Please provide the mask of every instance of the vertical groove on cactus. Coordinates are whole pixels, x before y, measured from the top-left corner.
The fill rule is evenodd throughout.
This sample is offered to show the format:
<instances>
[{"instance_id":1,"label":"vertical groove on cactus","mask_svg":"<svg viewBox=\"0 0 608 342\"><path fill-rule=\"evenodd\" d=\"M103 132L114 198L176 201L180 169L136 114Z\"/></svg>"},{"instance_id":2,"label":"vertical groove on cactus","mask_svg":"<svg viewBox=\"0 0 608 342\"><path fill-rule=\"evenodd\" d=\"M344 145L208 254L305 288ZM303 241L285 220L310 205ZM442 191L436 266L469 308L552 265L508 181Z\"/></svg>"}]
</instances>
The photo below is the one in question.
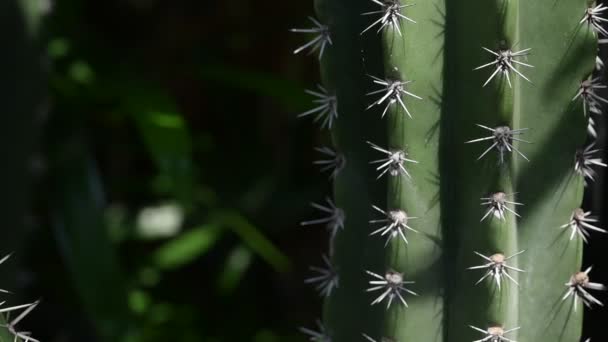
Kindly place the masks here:
<instances>
[{"instance_id":1,"label":"vertical groove on cactus","mask_svg":"<svg viewBox=\"0 0 608 342\"><path fill-rule=\"evenodd\" d=\"M592 123L591 116L605 100L594 92L604 86L587 77L596 65L597 35L607 35L601 26L602 5L589 7L587 0L532 1L516 0L435 0L413 3L396 0L315 0L319 20L331 28L331 45L321 61L322 85L340 101L340 117L330 128L336 150L349 157L334 177L335 206L319 208L330 216L305 223L333 223L328 269L318 269L320 290L325 290L331 266L340 271L340 283L325 300L323 333L304 331L317 339L331 337L331 341L395 341L460 342L503 337L511 340L572 342L580 340L582 319L580 301L595 302L585 290L604 288L588 280L588 270L580 273L583 242L592 230L603 232L581 207L584 179L593 180L593 166L605 166L591 146L579 150ZM318 163L330 169L339 164L329 150L318 150L331 158ZM324 113L323 96L316 95L321 106L303 114ZM343 211L340 228L336 228L338 206ZM408 226L408 220L417 217L414 228ZM584 106L572 103L580 97Z\"/></svg>"},{"instance_id":2,"label":"vertical groove on cactus","mask_svg":"<svg viewBox=\"0 0 608 342\"><path fill-rule=\"evenodd\" d=\"M503 282L500 287L491 279L486 279L477 285L480 275L465 270L479 262L476 251L484 255L512 255L522 250L517 241L517 212L529 204L520 199L520 191L514 185L513 167L519 159L525 161L529 156L516 139L529 126L521 126L518 121L520 111L518 97L520 87L531 87L526 78L535 83L535 69L530 69L524 77L514 71L523 67L513 61L534 65L527 49L536 48L518 40L518 15L520 3L516 0L502 1L473 1L462 3L447 0L446 5L446 42L444 95L441 132L441 179L442 183L441 212L446 241L448 275L445 341L471 341L487 337L469 326L478 327L490 336L502 329L509 330L521 327L518 318L519 288L514 282ZM523 269L520 256L512 260L511 266ZM486 143L464 144L468 142L477 142L480 137L493 138ZM518 340L519 330L511 330L509 339ZM512 277L518 282L525 276L513 272ZM474 69L492 62L496 62L491 68ZM481 197L483 207L478 203ZM494 53L484 51L483 47ZM485 129L489 134L481 133Z\"/></svg>"}]
</instances>

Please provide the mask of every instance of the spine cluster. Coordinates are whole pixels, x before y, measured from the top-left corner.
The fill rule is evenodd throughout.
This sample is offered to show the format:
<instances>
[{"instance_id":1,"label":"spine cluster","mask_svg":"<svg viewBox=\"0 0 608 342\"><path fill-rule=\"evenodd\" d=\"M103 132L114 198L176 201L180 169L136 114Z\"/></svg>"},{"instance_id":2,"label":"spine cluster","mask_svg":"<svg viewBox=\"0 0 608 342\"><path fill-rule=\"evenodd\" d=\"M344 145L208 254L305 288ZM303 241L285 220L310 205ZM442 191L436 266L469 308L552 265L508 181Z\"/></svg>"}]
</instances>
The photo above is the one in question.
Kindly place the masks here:
<instances>
[{"instance_id":1,"label":"spine cluster","mask_svg":"<svg viewBox=\"0 0 608 342\"><path fill-rule=\"evenodd\" d=\"M5 302L0 302L0 314L4 314L6 323L0 326L6 329L11 336L14 337L14 342L20 341L29 342L27 341L36 342L40 342L40 341L31 336L31 332L19 330L17 324L23 320L27 315L37 307L40 301L39 300L34 302L10 307L1 307ZM11 255L10 254L0 259L0 265L9 259ZM11 319L8 318L10 313L19 312L17 316ZM0 290L1 293L9 293L11 292L1 289Z\"/></svg>"},{"instance_id":2,"label":"spine cluster","mask_svg":"<svg viewBox=\"0 0 608 342\"><path fill-rule=\"evenodd\" d=\"M606 87L599 76L589 75L580 84L579 89L573 89L573 101L581 104L583 113L588 122L589 144L578 151L573 159L572 173L583 179L586 185L597 177L596 167L608 166L595 154L600 151L594 148L596 135L594 116L601 114L601 105L608 102L598 92ZM340 287L340 271L333 263L333 240L344 229L349 229L345 225L347 214L329 196L324 204L311 204L323 216L300 223L304 226L321 224L327 227L330 237L329 255L323 255L324 266L310 267L314 275L304 281L314 285L321 295L327 297L333 295ZM487 79L480 87L485 87L493 81L513 88L513 77L519 77L531 86L534 81L518 69L532 70L535 66L527 62L533 47L515 48L501 40L495 50L481 46L480 50L490 54L491 61L478 67L472 66L472 70L491 70ZM489 135L462 142L487 144L480 156L467 156L472 161L490 157L495 151L497 164L503 165L515 154L529 162L531 160L517 147L522 143L531 145L532 141L525 140L520 136L525 133L533 140L535 127L488 126L479 122L478 126ZM394 304L408 307L407 297L426 295L415 291L415 282L388 265L384 270L360 270L368 276L369 287L361 291L375 294L370 299L370 305L383 304L388 309ZM482 265L469 266L468 270L483 272L475 285L487 281L500 292L505 278L519 288L518 277L535 277L532 273L517 267L514 258L527 251L499 251L487 256L477 251L469 251L483 259ZM370 203L370 210L377 218L370 221L370 236L383 237L385 247L392 241L409 245L408 234L420 232L410 225L412 220L425 213L410 213L404 208L382 208ZM400 111L413 120L415 116L407 107L408 101L424 100L408 89L412 81L395 78L383 78L370 75L372 85L380 88L367 94L374 99L365 110L378 106L382 111L381 118L391 111ZM381 34L389 29L393 35L404 36L404 26L416 24L420 18L410 18L406 12L414 3L403 4L398 0L369 0L379 7L375 11L360 13L366 18L374 18L359 34ZM378 176L403 177L415 182L408 170L419 163L404 149L385 148L367 141L370 148L382 157L370 161ZM525 205L516 200L518 192L509 193L499 190L481 198L480 221L497 220L499 224L509 219L516 220L521 218L514 207ZM607 290L604 285L591 282L589 276L592 266L578 272L565 280L562 301L572 298L575 312L580 302L589 307L602 304L588 290ZM322 129L331 129L338 118L339 99L331 89L318 85L318 90L305 92L315 97L313 108L298 117L312 116ZM588 244L592 232L608 233L597 225L598 220L582 208L572 208L570 220L561 226L570 240L579 239ZM311 54L317 52L320 60L327 50L338 48L332 39L332 27L310 17L313 27L305 29L292 29L293 32L313 34L312 39L294 51L295 55L308 48ZM317 151L325 158L314 162L335 181L348 163L348 156L329 147L318 147ZM608 33L602 26L608 20L602 17L608 6L597 5L589 8L582 15L579 29L591 29L599 39L599 43L608 42ZM514 340L508 335L517 331L521 327L504 327L501 322L493 322L481 328L473 325L468 326L482 335L478 341L501 342ZM317 329L300 328L312 341L332 341L332 334L319 319ZM361 341L395 341L387 337L375 338L361 331ZM603 72L604 64L597 56L596 74Z\"/></svg>"}]
</instances>

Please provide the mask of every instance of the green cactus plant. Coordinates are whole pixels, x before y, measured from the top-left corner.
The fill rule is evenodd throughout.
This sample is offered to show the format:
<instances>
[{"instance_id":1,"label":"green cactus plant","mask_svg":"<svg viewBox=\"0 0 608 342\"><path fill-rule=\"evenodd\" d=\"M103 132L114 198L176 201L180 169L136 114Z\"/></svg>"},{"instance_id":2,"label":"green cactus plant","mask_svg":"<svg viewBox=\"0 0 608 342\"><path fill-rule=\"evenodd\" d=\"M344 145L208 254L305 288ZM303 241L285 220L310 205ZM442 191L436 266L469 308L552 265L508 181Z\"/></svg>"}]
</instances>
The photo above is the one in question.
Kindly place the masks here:
<instances>
[{"instance_id":1,"label":"green cactus plant","mask_svg":"<svg viewBox=\"0 0 608 342\"><path fill-rule=\"evenodd\" d=\"M592 292L606 288L589 280L589 265L582 265L583 244L600 231L590 213L580 209L585 181L595 178L594 166L605 166L586 139L586 130L594 134L592 116L601 113L600 78L593 78L598 38L608 35L601 25L607 8L584 0L436 0L412 2L405 0L317 0L315 28L307 31L315 38L308 47L320 51L322 92L315 94L317 106L302 116L313 115L330 131L334 146L330 159L317 162L333 169L334 197L329 206L313 205L328 216L303 223L326 223L331 235L327 268L315 268L317 274L306 281L316 283L326 298L320 330L302 329L314 341L553 341L581 341L583 305L591 306L600 303Z\"/></svg>"}]
</instances>

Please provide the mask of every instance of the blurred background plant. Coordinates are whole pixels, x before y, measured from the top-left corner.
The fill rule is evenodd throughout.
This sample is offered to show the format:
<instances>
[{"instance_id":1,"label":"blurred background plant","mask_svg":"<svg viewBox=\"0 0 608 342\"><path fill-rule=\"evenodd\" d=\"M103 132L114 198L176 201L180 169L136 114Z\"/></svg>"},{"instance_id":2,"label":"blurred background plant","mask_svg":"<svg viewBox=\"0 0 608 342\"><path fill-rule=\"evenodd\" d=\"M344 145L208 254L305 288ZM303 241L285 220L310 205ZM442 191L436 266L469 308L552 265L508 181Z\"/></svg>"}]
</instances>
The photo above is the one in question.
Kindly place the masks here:
<instances>
[{"instance_id":1,"label":"blurred background plant","mask_svg":"<svg viewBox=\"0 0 608 342\"><path fill-rule=\"evenodd\" d=\"M319 156L309 147L326 145L328 138L308 120L296 121L297 114L310 108L310 99L302 90L314 87L318 72L315 57L292 56L293 49L303 43L302 36L290 34L288 28L308 25L306 15L313 13L312 1L88 0L0 0L1 41L5 47L0 62L4 122L2 126L2 184L6 195L3 199L2 252L15 252L12 262L3 266L2 286L16 293L10 302L42 297L42 303L22 322L41 341L304 341L296 327L313 325L321 310L319 295L302 281L309 274L308 265L322 264L320 251L327 249L326 234L322 229L302 229L297 222L315 215L307 203L321 201L330 188L326 174L320 174L311 161ZM602 243L598 243L589 253L599 253ZM593 315L598 322L607 316Z\"/></svg>"}]
</instances>

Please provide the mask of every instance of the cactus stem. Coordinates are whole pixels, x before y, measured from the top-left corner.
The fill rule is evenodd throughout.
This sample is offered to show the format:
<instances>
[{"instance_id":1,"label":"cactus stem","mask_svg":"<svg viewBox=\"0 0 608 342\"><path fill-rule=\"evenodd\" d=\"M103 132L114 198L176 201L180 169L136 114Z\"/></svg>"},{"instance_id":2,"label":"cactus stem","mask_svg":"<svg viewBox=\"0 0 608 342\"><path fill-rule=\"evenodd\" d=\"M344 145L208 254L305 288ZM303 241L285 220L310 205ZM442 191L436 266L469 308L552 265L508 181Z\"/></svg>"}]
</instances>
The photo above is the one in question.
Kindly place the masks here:
<instances>
[{"instance_id":1,"label":"cactus stem","mask_svg":"<svg viewBox=\"0 0 608 342\"><path fill-rule=\"evenodd\" d=\"M373 209L379 212L385 216L386 218L368 221L372 224L377 223L385 223L382 227L372 232L370 235L380 234L382 236L387 235L385 246L385 248L392 239L400 237L407 244L409 243L405 235L405 229L418 233L418 231L408 226L408 221L411 219L417 219L417 217L409 217L406 212L402 210L385 211L376 206L372 205Z\"/></svg>"},{"instance_id":2,"label":"cactus stem","mask_svg":"<svg viewBox=\"0 0 608 342\"><path fill-rule=\"evenodd\" d=\"M411 119L412 116L401 97L402 94L408 95L417 99L422 100L422 98L412 93L405 90L405 85L406 85L414 81L404 81L387 79L385 80L369 75L373 79L373 83L383 86L383 88L366 94L367 96L383 93L385 94L378 100L367 107L366 111L374 106L379 105L388 100L386 104L381 117L383 118L386 114L389 107L395 103L398 103Z\"/></svg>"},{"instance_id":3,"label":"cactus stem","mask_svg":"<svg viewBox=\"0 0 608 342\"><path fill-rule=\"evenodd\" d=\"M311 266L310 270L319 274L306 279L303 281L307 284L316 284L315 288L319 291L320 295L324 297L329 297L333 289L338 288L339 284L339 276L336 269L332 264L327 256L323 255L322 257L325 264L325 267L319 267Z\"/></svg>"},{"instance_id":4,"label":"cactus stem","mask_svg":"<svg viewBox=\"0 0 608 342\"><path fill-rule=\"evenodd\" d=\"M316 319L316 323L318 327L318 331L313 330L308 328L301 327L299 328L300 332L309 336L309 340L311 341L324 342L331 342L331 338L327 330L321 321L321 320Z\"/></svg>"},{"instance_id":5,"label":"cactus stem","mask_svg":"<svg viewBox=\"0 0 608 342\"><path fill-rule=\"evenodd\" d=\"M361 15L368 16L366 15L382 14L381 18L374 22L361 32L360 36L375 26L380 24L380 27L377 32L378 33L386 27L390 27L394 30L396 29L399 35L402 36L400 28L401 20L406 20L416 24L414 20L402 14L401 10L405 8L413 6L414 4L401 5L398 0L383 0L383 2L378 0L370 0L373 2L381 6L382 10L362 13Z\"/></svg>"},{"instance_id":6,"label":"cactus stem","mask_svg":"<svg viewBox=\"0 0 608 342\"><path fill-rule=\"evenodd\" d=\"M321 166L320 172L331 171L329 177L331 179L335 179L340 172L345 166L346 162L346 159L344 155L335 151L328 147L316 147L315 150L329 157L329 159L322 159L314 161L313 160L313 164Z\"/></svg>"},{"instance_id":7,"label":"cactus stem","mask_svg":"<svg viewBox=\"0 0 608 342\"><path fill-rule=\"evenodd\" d=\"M477 340L473 342L516 342L512 340L503 336L509 333L521 329L518 327L506 330L501 326L497 325L488 327L486 331L480 328L470 325L469 327L482 333L486 335L483 339Z\"/></svg>"},{"instance_id":8,"label":"cactus stem","mask_svg":"<svg viewBox=\"0 0 608 342\"><path fill-rule=\"evenodd\" d=\"M496 283L499 290L501 289L502 275L506 276L510 280L518 286L519 284L514 278L509 275L508 270L519 272L525 272L524 270L507 265L507 261L512 258L516 256L525 252L526 251L521 251L507 257L501 253L497 253L490 256L486 256L480 253L475 251L474 253L481 257L489 262L483 265L469 267L467 270L483 269L487 269L487 270L483 277L479 279L475 285L480 283L489 276L493 277Z\"/></svg>"},{"instance_id":9,"label":"cactus stem","mask_svg":"<svg viewBox=\"0 0 608 342\"><path fill-rule=\"evenodd\" d=\"M321 84L317 85L319 92L308 90L304 91L308 94L316 97L317 99L313 100L313 103L318 104L318 106L297 116L299 118L314 114L317 114L313 121L317 122L322 119L321 127L322 129L327 128L331 129L335 120L338 118L338 106L337 97L334 95L330 95L326 89Z\"/></svg>"},{"instance_id":10,"label":"cactus stem","mask_svg":"<svg viewBox=\"0 0 608 342\"><path fill-rule=\"evenodd\" d=\"M508 204L515 206L524 204L508 200L506 199L514 194L507 195L503 192L497 192L488 197L482 197L480 200L482 201L481 206L488 206L488 209L484 215L481 219L480 222L484 221L487 217L491 217L492 215L498 219L505 221L505 211L507 211L518 217L521 217L514 210L508 207Z\"/></svg>"},{"instance_id":11,"label":"cactus stem","mask_svg":"<svg viewBox=\"0 0 608 342\"><path fill-rule=\"evenodd\" d=\"M580 97L583 101L583 114L587 117L587 108L589 108L589 112L597 114L601 114L600 102L608 103L608 100L602 97L595 93L594 89L604 89L608 87L602 84L599 77L593 79L589 78L581 82L579 89L577 93L572 100L573 102Z\"/></svg>"},{"instance_id":12,"label":"cactus stem","mask_svg":"<svg viewBox=\"0 0 608 342\"><path fill-rule=\"evenodd\" d=\"M309 54L311 54L318 50L319 50L319 60L321 60L327 45L332 45L333 44L330 33L329 27L320 23L319 21L312 17L308 17L310 21L314 24L314 27L305 29L294 28L290 30L291 32L302 33L312 33L316 35L312 40L294 50L293 54L297 54L306 49L310 48Z\"/></svg>"},{"instance_id":13,"label":"cactus stem","mask_svg":"<svg viewBox=\"0 0 608 342\"><path fill-rule=\"evenodd\" d=\"M593 167L595 166L608 167L608 165L604 163L601 158L593 158L593 155L599 151L599 149L593 149L596 144L592 143L584 149L578 149L575 154L575 161L574 170L582 176L584 177L586 187L587 183L587 179L594 181L597 174Z\"/></svg>"},{"instance_id":14,"label":"cactus stem","mask_svg":"<svg viewBox=\"0 0 608 342\"><path fill-rule=\"evenodd\" d=\"M597 290L606 290L606 288L603 284L590 282L589 274L592 269L592 265L584 271L575 273L565 285L569 287L568 291L566 293L562 298L562 302L571 296L574 296L574 310L577 310L578 299L580 298L585 305L590 308L594 304L604 306L600 301L591 295L586 289Z\"/></svg>"},{"instance_id":15,"label":"cactus stem","mask_svg":"<svg viewBox=\"0 0 608 342\"><path fill-rule=\"evenodd\" d=\"M336 207L333 201L329 197L325 199L328 205L329 206L325 206L315 203L311 203L312 207L317 209L320 211L328 214L327 216L322 218L308 221L304 221L300 223L303 227L304 226L319 224L325 223L329 231L332 232L332 236L340 229L344 229L345 214L343 210Z\"/></svg>"},{"instance_id":16,"label":"cactus stem","mask_svg":"<svg viewBox=\"0 0 608 342\"><path fill-rule=\"evenodd\" d=\"M375 169L381 172L377 178L377 179L381 178L384 174L388 172L392 176L396 176L401 174L405 174L409 178L411 179L411 176L404 166L404 162L418 163L417 161L410 159L406 158L408 154L403 150L390 150L384 149L368 141L367 142L371 148L375 150L386 154L388 157L380 159L369 162L371 164L378 164L378 163L382 164Z\"/></svg>"},{"instance_id":17,"label":"cactus stem","mask_svg":"<svg viewBox=\"0 0 608 342\"><path fill-rule=\"evenodd\" d=\"M374 305L381 302L386 298L388 298L387 305L387 311L389 308L394 298L397 297L405 307L409 307L401 292L406 292L416 296L418 296L418 294L408 289L403 285L416 283L413 281L404 281L402 273L389 270L386 273L384 277L378 274L368 271L365 272L377 280L370 280L369 283L373 287L368 288L366 292L371 292L381 290L383 290L382 294L377 297L370 305Z\"/></svg>"},{"instance_id":18,"label":"cactus stem","mask_svg":"<svg viewBox=\"0 0 608 342\"><path fill-rule=\"evenodd\" d=\"M560 228L570 228L571 230L570 240L573 240L577 234L582 238L585 243L588 243L589 234L589 230L597 231L604 233L608 233L606 230L602 229L589 223L595 223L599 221L596 218L590 217L591 213L590 211L586 212L581 208L577 208L572 212L571 218L569 222L561 226Z\"/></svg>"},{"instance_id":19,"label":"cactus stem","mask_svg":"<svg viewBox=\"0 0 608 342\"><path fill-rule=\"evenodd\" d=\"M531 83L529 79L516 69L513 64L517 64L532 68L535 67L531 65L517 60L514 58L527 56L531 48L526 49L514 52L509 49L500 49L495 52L485 47L481 48L495 56L495 61L477 67L472 70L479 70L490 66L495 65L496 69L495 70L483 85L484 88L500 71L504 75L507 80L510 89L512 86L508 72L512 71L527 81Z\"/></svg>"},{"instance_id":20,"label":"cactus stem","mask_svg":"<svg viewBox=\"0 0 608 342\"><path fill-rule=\"evenodd\" d=\"M608 22L608 19L601 17L603 13L608 7L601 4L595 7L591 7L586 10L585 14L579 23L582 24L586 22L595 32L604 36L608 36L608 32L602 26L602 22Z\"/></svg>"},{"instance_id":21,"label":"cactus stem","mask_svg":"<svg viewBox=\"0 0 608 342\"><path fill-rule=\"evenodd\" d=\"M504 151L512 152L512 150L516 151L519 155L527 161L530 161L522 152L515 148L512 142L515 141L527 143L531 142L515 137L515 135L523 134L529 128L523 128L514 130L507 126L500 126L493 129L489 127L480 124L476 124L477 126L492 132L493 134L489 136L471 140L466 142L467 144L489 140L493 140L492 145L483 152L477 159L478 160L482 159L485 155L493 149L496 148L500 156L500 161L501 165L504 161Z\"/></svg>"}]
</instances>

